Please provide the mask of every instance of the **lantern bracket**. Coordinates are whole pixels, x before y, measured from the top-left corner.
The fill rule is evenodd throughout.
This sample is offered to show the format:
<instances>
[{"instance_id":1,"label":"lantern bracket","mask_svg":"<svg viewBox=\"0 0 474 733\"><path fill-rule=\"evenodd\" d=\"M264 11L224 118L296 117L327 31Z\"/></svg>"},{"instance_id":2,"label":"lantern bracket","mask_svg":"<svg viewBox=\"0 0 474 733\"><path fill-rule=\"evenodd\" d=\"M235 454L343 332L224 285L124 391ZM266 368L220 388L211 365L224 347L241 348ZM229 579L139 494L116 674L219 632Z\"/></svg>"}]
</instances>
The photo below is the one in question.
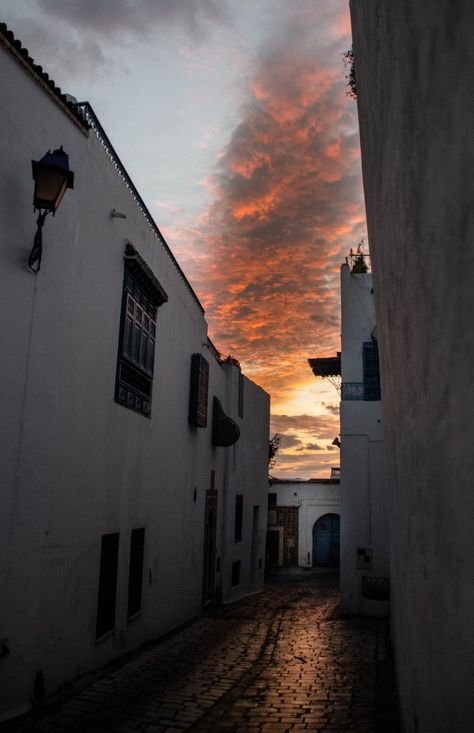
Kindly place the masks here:
<instances>
[{"instance_id":1,"label":"lantern bracket","mask_svg":"<svg viewBox=\"0 0 474 733\"><path fill-rule=\"evenodd\" d=\"M28 261L28 266L35 274L40 270L42 253L42 230L47 214L52 213L53 217L67 189L74 187L74 172L69 169L69 158L62 146L51 153L50 149L39 161L32 161L32 173L35 184L33 205L34 211L38 211L37 226L32 249Z\"/></svg>"},{"instance_id":2,"label":"lantern bracket","mask_svg":"<svg viewBox=\"0 0 474 733\"><path fill-rule=\"evenodd\" d=\"M36 273L40 270L42 254L42 230L46 217L51 210L40 210L37 220L37 229L35 234L33 246L28 261L28 266L32 272Z\"/></svg>"}]
</instances>

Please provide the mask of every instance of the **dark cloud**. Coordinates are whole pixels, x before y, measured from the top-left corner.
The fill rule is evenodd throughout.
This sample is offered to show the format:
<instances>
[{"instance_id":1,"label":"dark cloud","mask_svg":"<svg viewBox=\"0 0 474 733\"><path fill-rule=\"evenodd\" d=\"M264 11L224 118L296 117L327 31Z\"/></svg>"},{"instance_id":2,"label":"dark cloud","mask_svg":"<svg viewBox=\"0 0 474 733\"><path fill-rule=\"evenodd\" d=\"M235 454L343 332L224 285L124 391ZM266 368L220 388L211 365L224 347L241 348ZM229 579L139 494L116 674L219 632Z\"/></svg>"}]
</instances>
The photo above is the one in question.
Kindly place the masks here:
<instances>
[{"instance_id":1,"label":"dark cloud","mask_svg":"<svg viewBox=\"0 0 474 733\"><path fill-rule=\"evenodd\" d=\"M295 449L300 452L311 451L320 451L325 449L317 443L307 443L307 444L298 448Z\"/></svg>"},{"instance_id":2,"label":"dark cloud","mask_svg":"<svg viewBox=\"0 0 474 733\"><path fill-rule=\"evenodd\" d=\"M286 449L301 445L301 440L291 435L280 434L280 449Z\"/></svg>"},{"instance_id":3,"label":"dark cloud","mask_svg":"<svg viewBox=\"0 0 474 733\"><path fill-rule=\"evenodd\" d=\"M92 74L118 72L127 73L120 49L152 40L160 44L160 33L176 34L178 39L183 36L195 43L202 44L213 29L232 22L229 0L37 0L37 12L20 3L10 5L6 13L8 25L38 62L48 64L48 71L61 86L65 77L82 76L86 73Z\"/></svg>"},{"instance_id":4,"label":"dark cloud","mask_svg":"<svg viewBox=\"0 0 474 733\"><path fill-rule=\"evenodd\" d=\"M308 433L316 438L328 440L334 438L334 431L338 431L338 422L334 417L327 415L313 415L303 414L290 416L274 414L271 419L272 431L282 434L286 431L295 431Z\"/></svg>"},{"instance_id":5,"label":"dark cloud","mask_svg":"<svg viewBox=\"0 0 474 733\"><path fill-rule=\"evenodd\" d=\"M321 403L322 407L324 407L326 411L333 415L338 416L339 416L339 404L327 403L323 401Z\"/></svg>"},{"instance_id":6,"label":"dark cloud","mask_svg":"<svg viewBox=\"0 0 474 733\"><path fill-rule=\"evenodd\" d=\"M46 16L17 16L13 13L8 20L8 26L22 42L37 63L46 64L45 68L58 84L62 85L66 75L72 76L86 72L96 72L99 67L106 71L110 65L105 46L92 36L84 33L80 34L59 28Z\"/></svg>"},{"instance_id":7,"label":"dark cloud","mask_svg":"<svg viewBox=\"0 0 474 733\"><path fill-rule=\"evenodd\" d=\"M196 39L203 39L209 24L229 22L229 8L226 0L39 0L38 5L50 21L57 19L92 36L100 36L104 38L131 36L142 38L150 35L157 26L163 25L181 29Z\"/></svg>"}]
</instances>

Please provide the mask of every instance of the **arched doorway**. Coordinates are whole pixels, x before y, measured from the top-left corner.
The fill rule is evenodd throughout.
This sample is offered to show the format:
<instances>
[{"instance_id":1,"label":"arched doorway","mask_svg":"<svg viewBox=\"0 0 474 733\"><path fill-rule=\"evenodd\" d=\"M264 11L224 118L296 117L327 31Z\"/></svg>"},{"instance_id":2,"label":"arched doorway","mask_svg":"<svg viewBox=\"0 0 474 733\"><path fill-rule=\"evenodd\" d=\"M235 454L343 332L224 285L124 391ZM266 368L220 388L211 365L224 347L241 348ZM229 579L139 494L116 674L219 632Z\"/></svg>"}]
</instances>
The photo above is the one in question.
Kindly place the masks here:
<instances>
[{"instance_id":1,"label":"arched doorway","mask_svg":"<svg viewBox=\"0 0 474 733\"><path fill-rule=\"evenodd\" d=\"M339 567L340 519L339 515L335 514L326 514L319 518L315 523L313 527L313 566L318 567Z\"/></svg>"}]
</instances>

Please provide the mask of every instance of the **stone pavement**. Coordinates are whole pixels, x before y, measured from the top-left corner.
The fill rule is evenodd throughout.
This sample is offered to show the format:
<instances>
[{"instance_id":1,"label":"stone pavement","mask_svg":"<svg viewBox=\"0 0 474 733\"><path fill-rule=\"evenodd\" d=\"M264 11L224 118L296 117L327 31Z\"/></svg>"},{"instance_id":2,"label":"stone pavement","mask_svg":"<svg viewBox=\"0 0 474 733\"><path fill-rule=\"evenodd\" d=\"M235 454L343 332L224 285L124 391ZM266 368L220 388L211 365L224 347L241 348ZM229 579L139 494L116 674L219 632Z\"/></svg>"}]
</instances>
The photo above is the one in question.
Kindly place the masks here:
<instances>
[{"instance_id":1,"label":"stone pavement","mask_svg":"<svg viewBox=\"0 0 474 733\"><path fill-rule=\"evenodd\" d=\"M338 609L337 577L333 574L304 580L297 578L267 585L265 592L226 606L210 610L205 616L180 630L144 647L123 664L105 669L88 682L76 683L28 715L0 727L3 733L176 733L186 729L206 733L212 731L274 733L293 731L372 733L399 733L392 669L387 637L387 620L342 616Z\"/></svg>"}]
</instances>

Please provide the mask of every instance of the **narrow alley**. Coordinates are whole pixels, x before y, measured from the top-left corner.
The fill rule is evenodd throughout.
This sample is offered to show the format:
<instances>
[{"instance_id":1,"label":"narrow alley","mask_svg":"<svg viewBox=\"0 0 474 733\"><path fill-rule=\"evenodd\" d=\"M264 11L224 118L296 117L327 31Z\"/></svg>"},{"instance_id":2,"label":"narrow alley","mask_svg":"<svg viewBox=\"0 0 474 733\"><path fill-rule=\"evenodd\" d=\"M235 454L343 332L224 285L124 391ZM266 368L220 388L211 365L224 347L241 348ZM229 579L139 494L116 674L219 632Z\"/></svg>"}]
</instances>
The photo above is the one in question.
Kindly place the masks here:
<instances>
[{"instance_id":1,"label":"narrow alley","mask_svg":"<svg viewBox=\"0 0 474 733\"><path fill-rule=\"evenodd\" d=\"M22 718L1 727L6 733L106 733L176 733L185 729L197 731L275 732L292 731L350 731L354 733L398 733L398 727L392 667L388 643L388 623L386 619L341 616L338 606L339 599L337 574L330 573L311 578L299 578L267 584L264 592L235 603L210 610L206 615L94 675L82 679Z\"/></svg>"}]
</instances>

